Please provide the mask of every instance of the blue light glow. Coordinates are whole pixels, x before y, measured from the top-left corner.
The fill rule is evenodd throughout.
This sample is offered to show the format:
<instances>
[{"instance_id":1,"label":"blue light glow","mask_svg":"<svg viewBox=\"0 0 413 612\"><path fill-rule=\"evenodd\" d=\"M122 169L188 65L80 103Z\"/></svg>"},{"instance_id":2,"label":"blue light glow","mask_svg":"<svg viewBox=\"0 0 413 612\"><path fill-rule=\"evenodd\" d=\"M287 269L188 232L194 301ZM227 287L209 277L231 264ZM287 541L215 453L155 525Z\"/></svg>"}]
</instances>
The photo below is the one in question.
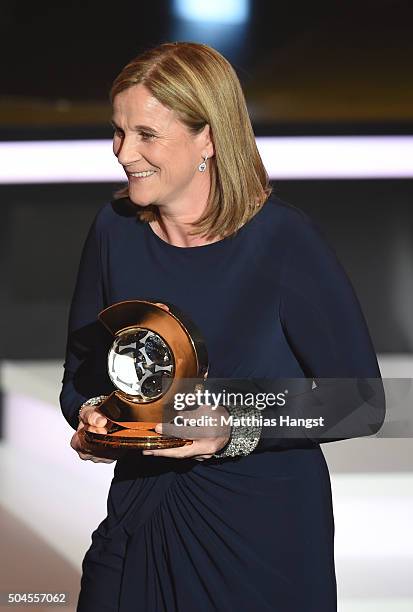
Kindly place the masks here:
<instances>
[{"instance_id":1,"label":"blue light glow","mask_svg":"<svg viewBox=\"0 0 413 612\"><path fill-rule=\"evenodd\" d=\"M195 21L236 24L244 23L249 19L250 0L174 0L174 12L177 17L188 20Z\"/></svg>"}]
</instances>

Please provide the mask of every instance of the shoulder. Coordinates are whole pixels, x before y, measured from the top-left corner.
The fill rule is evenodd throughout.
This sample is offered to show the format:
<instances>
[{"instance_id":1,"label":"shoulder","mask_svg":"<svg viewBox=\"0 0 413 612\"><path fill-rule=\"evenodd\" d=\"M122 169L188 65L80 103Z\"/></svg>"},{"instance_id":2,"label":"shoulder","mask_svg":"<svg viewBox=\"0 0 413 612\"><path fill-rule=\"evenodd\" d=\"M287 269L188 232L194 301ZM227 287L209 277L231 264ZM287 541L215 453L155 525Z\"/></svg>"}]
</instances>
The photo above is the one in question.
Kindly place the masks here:
<instances>
[{"instance_id":1,"label":"shoulder","mask_svg":"<svg viewBox=\"0 0 413 612\"><path fill-rule=\"evenodd\" d=\"M327 238L319 224L309 215L304 211L298 207L280 198L276 194L272 193L261 210L256 216L256 221L260 232L267 235L273 240L282 241L282 243L289 247L301 244L330 246Z\"/></svg>"},{"instance_id":2,"label":"shoulder","mask_svg":"<svg viewBox=\"0 0 413 612\"><path fill-rule=\"evenodd\" d=\"M284 272L294 270L298 274L308 273L312 277L317 269L325 274L342 274L343 268L330 238L313 218L301 209L281 199L275 195L271 195L265 206L267 208L266 215L262 220L267 228L266 232L274 232L273 228L277 228L277 235L272 235L272 242L282 243L282 259Z\"/></svg>"},{"instance_id":3,"label":"shoulder","mask_svg":"<svg viewBox=\"0 0 413 612\"><path fill-rule=\"evenodd\" d=\"M272 192L264 207L266 215L263 215L263 221L266 223L271 220L274 224L277 221L282 224L284 230L301 232L322 231L313 218L304 211L298 207L282 199L273 193Z\"/></svg>"},{"instance_id":4,"label":"shoulder","mask_svg":"<svg viewBox=\"0 0 413 612\"><path fill-rule=\"evenodd\" d=\"M121 198L112 200L104 205L98 210L93 223L95 230L99 236L106 235L112 232L117 228L126 224L136 223L138 220L136 213L136 207L132 204L128 198Z\"/></svg>"}]
</instances>

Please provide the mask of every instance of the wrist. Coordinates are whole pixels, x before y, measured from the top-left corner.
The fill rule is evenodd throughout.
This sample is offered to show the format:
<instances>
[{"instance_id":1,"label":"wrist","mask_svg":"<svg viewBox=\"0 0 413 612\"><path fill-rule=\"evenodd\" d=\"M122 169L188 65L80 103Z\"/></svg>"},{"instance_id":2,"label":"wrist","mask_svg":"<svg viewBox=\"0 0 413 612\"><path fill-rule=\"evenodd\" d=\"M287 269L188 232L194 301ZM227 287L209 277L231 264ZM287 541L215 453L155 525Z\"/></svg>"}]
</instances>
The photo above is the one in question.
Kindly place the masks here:
<instances>
[{"instance_id":1,"label":"wrist","mask_svg":"<svg viewBox=\"0 0 413 612\"><path fill-rule=\"evenodd\" d=\"M223 447L212 456L219 458L243 456L250 454L258 444L261 434L262 426L260 417L261 411L252 406L227 406L225 407L232 419L231 431L229 439Z\"/></svg>"}]
</instances>

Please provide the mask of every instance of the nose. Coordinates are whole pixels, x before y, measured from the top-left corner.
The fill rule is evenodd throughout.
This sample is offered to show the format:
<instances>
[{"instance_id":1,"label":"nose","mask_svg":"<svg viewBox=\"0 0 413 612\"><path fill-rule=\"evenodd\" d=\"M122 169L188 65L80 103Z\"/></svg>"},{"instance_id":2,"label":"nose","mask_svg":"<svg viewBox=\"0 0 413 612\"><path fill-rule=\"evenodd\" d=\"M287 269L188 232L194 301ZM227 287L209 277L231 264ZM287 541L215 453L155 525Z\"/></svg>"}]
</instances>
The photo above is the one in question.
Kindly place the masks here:
<instances>
[{"instance_id":1,"label":"nose","mask_svg":"<svg viewBox=\"0 0 413 612\"><path fill-rule=\"evenodd\" d=\"M136 145L136 138L133 143L133 140L125 135L122 140L115 144L115 141L113 144L113 151L118 160L118 163L125 167L141 160L142 156L139 151Z\"/></svg>"}]
</instances>

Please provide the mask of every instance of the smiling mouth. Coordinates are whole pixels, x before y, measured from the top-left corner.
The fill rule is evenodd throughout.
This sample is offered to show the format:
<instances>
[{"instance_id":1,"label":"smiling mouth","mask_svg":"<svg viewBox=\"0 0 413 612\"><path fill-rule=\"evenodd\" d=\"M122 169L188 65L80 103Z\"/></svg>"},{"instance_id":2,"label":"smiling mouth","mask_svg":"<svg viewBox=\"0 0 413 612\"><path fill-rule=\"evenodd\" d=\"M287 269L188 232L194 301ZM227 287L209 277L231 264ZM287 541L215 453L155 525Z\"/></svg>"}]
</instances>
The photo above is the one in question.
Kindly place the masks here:
<instances>
[{"instance_id":1,"label":"smiling mouth","mask_svg":"<svg viewBox=\"0 0 413 612\"><path fill-rule=\"evenodd\" d=\"M146 178L153 175L157 171L153 171L151 170L149 171L145 171L133 173L128 173L129 178L130 177L137 178Z\"/></svg>"}]
</instances>

